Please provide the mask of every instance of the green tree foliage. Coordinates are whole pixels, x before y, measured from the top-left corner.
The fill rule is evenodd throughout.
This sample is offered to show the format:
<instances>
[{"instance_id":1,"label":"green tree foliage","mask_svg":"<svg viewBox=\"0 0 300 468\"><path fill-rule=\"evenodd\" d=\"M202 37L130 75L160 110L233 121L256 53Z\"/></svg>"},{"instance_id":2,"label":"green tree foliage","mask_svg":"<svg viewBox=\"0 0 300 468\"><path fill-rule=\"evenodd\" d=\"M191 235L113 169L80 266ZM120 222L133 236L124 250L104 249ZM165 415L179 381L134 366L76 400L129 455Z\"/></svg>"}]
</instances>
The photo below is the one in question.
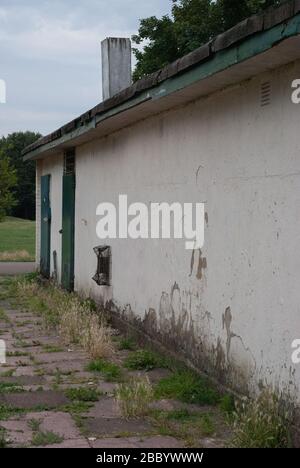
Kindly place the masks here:
<instances>
[{"instance_id":1,"label":"green tree foliage","mask_svg":"<svg viewBox=\"0 0 300 468\"><path fill-rule=\"evenodd\" d=\"M0 138L0 151L4 158L8 158L17 175L18 183L15 189L15 197L18 203L13 208L11 214L17 217L28 219L35 219L35 162L32 161L24 162L22 155L22 150L27 146L31 144L38 139L41 135L37 133L26 131L28 132L16 132L4 137Z\"/></svg>"},{"instance_id":2,"label":"green tree foliage","mask_svg":"<svg viewBox=\"0 0 300 468\"><path fill-rule=\"evenodd\" d=\"M17 203L13 189L15 188L17 181L16 171L12 167L8 158L9 157L5 157L0 151L0 221L4 220L3 219Z\"/></svg>"},{"instance_id":3,"label":"green tree foliage","mask_svg":"<svg viewBox=\"0 0 300 468\"><path fill-rule=\"evenodd\" d=\"M132 37L133 42L138 46L133 49L137 62L133 77L134 81L157 70L206 43L216 35L230 28L240 21L271 6L276 6L286 0L171 0L173 4L171 14L158 18L154 16L140 20L140 26L137 34Z\"/></svg>"}]
</instances>

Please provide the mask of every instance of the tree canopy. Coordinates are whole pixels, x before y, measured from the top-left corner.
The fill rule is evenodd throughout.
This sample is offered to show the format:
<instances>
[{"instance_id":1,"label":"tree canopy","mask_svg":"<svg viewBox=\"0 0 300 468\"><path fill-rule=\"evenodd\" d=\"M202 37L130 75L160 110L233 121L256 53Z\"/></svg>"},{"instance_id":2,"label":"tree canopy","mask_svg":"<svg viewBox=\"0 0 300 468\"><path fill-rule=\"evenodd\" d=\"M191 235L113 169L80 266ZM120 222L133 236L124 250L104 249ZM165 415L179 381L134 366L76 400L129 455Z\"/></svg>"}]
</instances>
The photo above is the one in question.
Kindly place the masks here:
<instances>
[{"instance_id":1,"label":"tree canopy","mask_svg":"<svg viewBox=\"0 0 300 468\"><path fill-rule=\"evenodd\" d=\"M138 47L134 47L134 53L137 61L133 76L134 81L157 70L199 47L214 37L230 28L240 21L271 6L276 6L286 0L171 0L173 4L171 15L164 15L161 19L153 16L140 20L139 32L131 38Z\"/></svg>"},{"instance_id":2,"label":"tree canopy","mask_svg":"<svg viewBox=\"0 0 300 468\"><path fill-rule=\"evenodd\" d=\"M15 188L17 181L16 172L11 166L9 159L0 152L0 222L2 220L9 210L11 210L17 203L13 189Z\"/></svg>"},{"instance_id":3,"label":"tree canopy","mask_svg":"<svg viewBox=\"0 0 300 468\"><path fill-rule=\"evenodd\" d=\"M10 179L8 173L15 174L18 182L17 185L11 183L8 190L15 201L13 204L6 203L6 214L11 214L14 216L27 219L35 219L35 162L32 161L24 162L22 156L22 150L29 145L38 139L42 135L28 131L26 132L16 132L4 137L0 138L0 164L7 169L3 178L3 184L6 177L8 184Z\"/></svg>"}]
</instances>

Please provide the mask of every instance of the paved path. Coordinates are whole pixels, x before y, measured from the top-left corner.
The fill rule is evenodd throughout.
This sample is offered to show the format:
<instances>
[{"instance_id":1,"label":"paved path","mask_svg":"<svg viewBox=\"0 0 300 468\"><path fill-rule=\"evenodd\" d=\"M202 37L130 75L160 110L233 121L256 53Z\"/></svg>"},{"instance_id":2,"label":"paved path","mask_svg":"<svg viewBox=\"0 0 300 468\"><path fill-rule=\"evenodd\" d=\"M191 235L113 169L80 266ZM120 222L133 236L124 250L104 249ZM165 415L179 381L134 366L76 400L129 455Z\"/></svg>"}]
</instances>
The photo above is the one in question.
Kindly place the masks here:
<instances>
[{"instance_id":1,"label":"paved path","mask_svg":"<svg viewBox=\"0 0 300 468\"><path fill-rule=\"evenodd\" d=\"M9 275L15 275L29 273L34 272L36 268L36 266L35 262L0 262L0 276Z\"/></svg>"},{"instance_id":2,"label":"paved path","mask_svg":"<svg viewBox=\"0 0 300 468\"><path fill-rule=\"evenodd\" d=\"M17 306L15 298L10 297L6 278L0 278L0 339L6 342L6 365L0 364L0 444L10 447L31 447L35 446L52 447L103 448L180 448L185 446L186 442L183 438L157 426L152 419L127 420L123 418L114 398L114 393L117 383L106 380L101 374L86 371L90 359L82 350L75 347L69 348L63 345L56 333L45 332L39 316L30 311ZM159 411L175 411L181 408L183 404L177 401L167 400L159 400L154 403ZM77 389L94 389L97 397L85 402L85 398L77 399L71 392ZM202 437L197 447L221 446L223 442L216 433L213 437ZM153 384L170 373L168 369L154 369L146 373ZM131 351L118 349L115 360L120 366ZM136 376L137 371L130 372L123 368L124 378ZM208 411L198 406L197 411ZM195 433L200 437L198 425ZM194 411L196 405L190 405Z\"/></svg>"}]
</instances>

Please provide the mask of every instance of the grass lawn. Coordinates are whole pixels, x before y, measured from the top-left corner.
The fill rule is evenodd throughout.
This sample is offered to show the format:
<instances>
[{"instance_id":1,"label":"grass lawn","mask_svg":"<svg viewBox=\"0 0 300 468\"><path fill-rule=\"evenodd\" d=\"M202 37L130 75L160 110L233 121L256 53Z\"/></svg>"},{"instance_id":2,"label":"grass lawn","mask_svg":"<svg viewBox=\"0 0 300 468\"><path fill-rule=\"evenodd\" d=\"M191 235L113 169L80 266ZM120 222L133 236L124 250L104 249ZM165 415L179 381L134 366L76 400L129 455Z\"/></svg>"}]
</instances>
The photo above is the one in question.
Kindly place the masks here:
<instances>
[{"instance_id":1,"label":"grass lawn","mask_svg":"<svg viewBox=\"0 0 300 468\"><path fill-rule=\"evenodd\" d=\"M35 255L35 222L12 217L6 217L3 222L0 222L0 261L34 261Z\"/></svg>"}]
</instances>

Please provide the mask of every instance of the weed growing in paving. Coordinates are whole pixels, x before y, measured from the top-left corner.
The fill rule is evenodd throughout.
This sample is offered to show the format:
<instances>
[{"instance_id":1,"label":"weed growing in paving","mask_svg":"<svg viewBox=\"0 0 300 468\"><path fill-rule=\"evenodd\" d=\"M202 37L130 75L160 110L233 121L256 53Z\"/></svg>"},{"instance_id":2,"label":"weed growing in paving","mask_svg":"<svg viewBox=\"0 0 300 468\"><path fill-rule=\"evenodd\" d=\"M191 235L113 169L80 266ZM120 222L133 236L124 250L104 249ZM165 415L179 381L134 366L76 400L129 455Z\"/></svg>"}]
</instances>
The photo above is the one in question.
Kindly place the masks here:
<instances>
[{"instance_id":1,"label":"weed growing in paving","mask_svg":"<svg viewBox=\"0 0 300 468\"><path fill-rule=\"evenodd\" d=\"M107 381L111 382L120 380L122 378L122 374L121 370L119 366L103 359L99 359L92 361L88 364L87 369L88 371L101 373Z\"/></svg>"},{"instance_id":2,"label":"weed growing in paving","mask_svg":"<svg viewBox=\"0 0 300 468\"><path fill-rule=\"evenodd\" d=\"M214 421L209 413L202 414L189 411L185 409L180 409L168 412L155 410L151 412L151 419L161 435L169 435L184 440L186 446L194 446L199 447L199 440L203 437L212 436L216 430Z\"/></svg>"},{"instance_id":3,"label":"weed growing in paving","mask_svg":"<svg viewBox=\"0 0 300 468\"><path fill-rule=\"evenodd\" d=\"M14 383L2 382L0 382L0 394L9 393L20 393L24 391L23 387Z\"/></svg>"},{"instance_id":4,"label":"weed growing in paving","mask_svg":"<svg viewBox=\"0 0 300 468\"><path fill-rule=\"evenodd\" d=\"M120 339L119 348L121 350L128 350L132 351L136 350L136 345L135 341L131 338L127 337Z\"/></svg>"},{"instance_id":5,"label":"weed growing in paving","mask_svg":"<svg viewBox=\"0 0 300 468\"><path fill-rule=\"evenodd\" d=\"M84 327L81 333L81 343L83 347L87 350L92 358L105 357L111 357L114 353L114 349L111 338L111 335L108 328L105 325L102 319L97 316L96 314L92 314L89 319L88 325Z\"/></svg>"},{"instance_id":6,"label":"weed growing in paving","mask_svg":"<svg viewBox=\"0 0 300 468\"><path fill-rule=\"evenodd\" d=\"M16 408L9 406L11 405L2 404L4 405L0 405L0 419L1 421L9 419L11 417L16 415L25 413L25 410L21 408Z\"/></svg>"},{"instance_id":7,"label":"weed growing in paving","mask_svg":"<svg viewBox=\"0 0 300 468\"><path fill-rule=\"evenodd\" d=\"M30 419L27 424L28 424L28 427L34 432L35 432L39 431L40 427L42 421L38 419Z\"/></svg>"},{"instance_id":8,"label":"weed growing in paving","mask_svg":"<svg viewBox=\"0 0 300 468\"><path fill-rule=\"evenodd\" d=\"M32 346L32 344L28 343L22 339L18 338L16 338L16 342L14 344L13 342L13 347L18 348L27 348Z\"/></svg>"},{"instance_id":9,"label":"weed growing in paving","mask_svg":"<svg viewBox=\"0 0 300 468\"><path fill-rule=\"evenodd\" d=\"M246 399L241 402L236 404L237 409L234 415L233 434L233 438L230 445L237 448L286 448L289 446L289 429L290 425L289 420L289 415L281 406L279 398L270 391L266 390L255 400Z\"/></svg>"},{"instance_id":10,"label":"weed growing in paving","mask_svg":"<svg viewBox=\"0 0 300 468\"><path fill-rule=\"evenodd\" d=\"M177 371L169 377L164 378L159 381L155 388L155 396L158 398L174 398L186 403L193 403L201 405L214 405L218 403L220 399L218 392L214 389L208 381L202 377L191 371L188 370L184 371Z\"/></svg>"},{"instance_id":11,"label":"weed growing in paving","mask_svg":"<svg viewBox=\"0 0 300 468\"><path fill-rule=\"evenodd\" d=\"M63 348L58 346L52 345L43 345L43 351L47 352L48 353L54 353L63 352L64 350Z\"/></svg>"},{"instance_id":12,"label":"weed growing in paving","mask_svg":"<svg viewBox=\"0 0 300 468\"><path fill-rule=\"evenodd\" d=\"M76 414L79 415L81 414L79 413L84 413L88 411L93 405L93 402L81 401L76 400L78 401L74 401L68 405L65 406L60 408L60 410L71 414L72 415Z\"/></svg>"},{"instance_id":13,"label":"weed growing in paving","mask_svg":"<svg viewBox=\"0 0 300 468\"><path fill-rule=\"evenodd\" d=\"M147 376L142 377L133 379L128 382L119 384L116 390L116 400L118 404L122 414L126 418L143 417L147 415L149 411L149 405L152 401L154 396L153 389Z\"/></svg>"},{"instance_id":14,"label":"weed growing in paving","mask_svg":"<svg viewBox=\"0 0 300 468\"><path fill-rule=\"evenodd\" d=\"M124 366L129 369L134 370L144 370L148 371L155 368L160 368L167 367L166 359L156 353L149 350L138 350L131 354L125 361Z\"/></svg>"},{"instance_id":15,"label":"weed growing in paving","mask_svg":"<svg viewBox=\"0 0 300 468\"><path fill-rule=\"evenodd\" d=\"M0 449L3 448L7 448L7 443L5 435L5 429L4 429L0 427Z\"/></svg>"},{"instance_id":16,"label":"weed growing in paving","mask_svg":"<svg viewBox=\"0 0 300 468\"><path fill-rule=\"evenodd\" d=\"M80 401L89 401L93 402L94 401L98 401L100 393L100 392L93 388L80 387L78 388L71 388L67 389L65 393L67 397L71 400Z\"/></svg>"},{"instance_id":17,"label":"weed growing in paving","mask_svg":"<svg viewBox=\"0 0 300 468\"><path fill-rule=\"evenodd\" d=\"M45 432L38 432L33 435L32 441L32 445L37 446L43 446L61 443L64 439L63 437L51 431L47 431Z\"/></svg>"},{"instance_id":18,"label":"weed growing in paving","mask_svg":"<svg viewBox=\"0 0 300 468\"><path fill-rule=\"evenodd\" d=\"M9 319L7 315L3 309L3 308L0 307L0 321L2 321L6 323L9 323Z\"/></svg>"},{"instance_id":19,"label":"weed growing in paving","mask_svg":"<svg viewBox=\"0 0 300 468\"><path fill-rule=\"evenodd\" d=\"M17 351L13 351L15 352L7 352L6 355L8 357L16 357L27 356L30 354L26 352Z\"/></svg>"},{"instance_id":20,"label":"weed growing in paving","mask_svg":"<svg viewBox=\"0 0 300 468\"><path fill-rule=\"evenodd\" d=\"M14 369L10 369L6 371L5 371L1 373L0 372L0 377L2 378L6 377L10 377L13 376L14 372Z\"/></svg>"},{"instance_id":21,"label":"weed growing in paving","mask_svg":"<svg viewBox=\"0 0 300 468\"><path fill-rule=\"evenodd\" d=\"M173 410L168 412L166 416L168 418L166 419L182 421L190 420L191 418L191 414L187 409L183 408L184 409Z\"/></svg>"},{"instance_id":22,"label":"weed growing in paving","mask_svg":"<svg viewBox=\"0 0 300 468\"><path fill-rule=\"evenodd\" d=\"M59 333L66 344L77 343L81 345L93 358L110 357L114 352L111 336L112 330L106 325L102 316L95 311L95 307L92 301L82 301L75 293L71 294L57 287L51 283L43 287L38 284L35 277L30 277L17 281L14 286L16 295L24 305L32 309L42 317L46 327L50 329L54 328L58 329Z\"/></svg>"},{"instance_id":23,"label":"weed growing in paving","mask_svg":"<svg viewBox=\"0 0 300 468\"><path fill-rule=\"evenodd\" d=\"M221 398L219 404L220 409L227 415L230 416L234 413L235 409L235 403L234 398L232 394L227 394L222 397Z\"/></svg>"}]
</instances>

